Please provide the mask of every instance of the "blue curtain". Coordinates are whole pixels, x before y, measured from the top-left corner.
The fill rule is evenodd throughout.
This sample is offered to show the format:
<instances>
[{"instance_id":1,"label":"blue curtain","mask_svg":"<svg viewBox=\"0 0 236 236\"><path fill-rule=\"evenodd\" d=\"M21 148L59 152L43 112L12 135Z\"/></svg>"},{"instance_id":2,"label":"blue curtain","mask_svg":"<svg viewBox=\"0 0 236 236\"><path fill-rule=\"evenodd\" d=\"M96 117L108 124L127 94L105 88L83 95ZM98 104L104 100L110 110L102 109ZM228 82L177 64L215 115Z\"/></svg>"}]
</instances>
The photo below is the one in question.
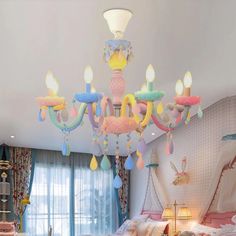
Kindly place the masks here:
<instances>
[{"instance_id":1,"label":"blue curtain","mask_svg":"<svg viewBox=\"0 0 236 236\"><path fill-rule=\"evenodd\" d=\"M43 236L47 235L49 227L52 227L54 236L65 236L94 235L98 236L111 234L115 230L116 215L114 191L113 186L113 170L104 171L99 169L95 171L90 171L89 166L91 155L87 154L78 154L72 153L70 157L63 157L60 152L46 151L37 151L36 153L36 162L34 172L34 177L31 194L31 205L27 208L26 221L26 232L33 236Z\"/></svg>"},{"instance_id":2,"label":"blue curtain","mask_svg":"<svg viewBox=\"0 0 236 236\"><path fill-rule=\"evenodd\" d=\"M2 159L3 149L3 145L0 145L0 161Z\"/></svg>"}]
</instances>

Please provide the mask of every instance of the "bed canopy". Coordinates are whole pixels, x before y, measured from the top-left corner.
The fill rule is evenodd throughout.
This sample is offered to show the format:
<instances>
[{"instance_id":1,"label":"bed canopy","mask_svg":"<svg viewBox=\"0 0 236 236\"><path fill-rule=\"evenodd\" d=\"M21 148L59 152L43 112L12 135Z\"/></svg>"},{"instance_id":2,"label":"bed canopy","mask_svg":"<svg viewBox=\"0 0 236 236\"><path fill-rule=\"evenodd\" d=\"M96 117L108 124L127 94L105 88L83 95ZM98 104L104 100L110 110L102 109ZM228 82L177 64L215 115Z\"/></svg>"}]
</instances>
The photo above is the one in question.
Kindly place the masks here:
<instances>
[{"instance_id":1,"label":"bed canopy","mask_svg":"<svg viewBox=\"0 0 236 236\"><path fill-rule=\"evenodd\" d=\"M236 142L231 139L222 139L227 141L223 142L221 152L219 153L220 157L215 171L211 180L210 186L212 186L207 195L207 198L203 204L201 204L199 219L202 223L205 221L207 216L212 213L219 213L232 212L229 217L230 218L232 214L236 214L236 181L230 181L236 179ZM168 196L158 178L157 172L158 168L154 165L149 165L148 180L145 197L142 210L143 213L148 212L154 212L161 216L162 210L169 202ZM151 163L157 163L158 159L156 151L152 149L151 158Z\"/></svg>"},{"instance_id":2,"label":"bed canopy","mask_svg":"<svg viewBox=\"0 0 236 236\"><path fill-rule=\"evenodd\" d=\"M148 181L146 189L145 198L143 203L142 212L147 212L159 214L161 216L163 209L167 203L168 199L166 194L158 178L157 179L158 159L157 151L154 149L152 149L150 161L150 164L146 166L148 169Z\"/></svg>"}]
</instances>

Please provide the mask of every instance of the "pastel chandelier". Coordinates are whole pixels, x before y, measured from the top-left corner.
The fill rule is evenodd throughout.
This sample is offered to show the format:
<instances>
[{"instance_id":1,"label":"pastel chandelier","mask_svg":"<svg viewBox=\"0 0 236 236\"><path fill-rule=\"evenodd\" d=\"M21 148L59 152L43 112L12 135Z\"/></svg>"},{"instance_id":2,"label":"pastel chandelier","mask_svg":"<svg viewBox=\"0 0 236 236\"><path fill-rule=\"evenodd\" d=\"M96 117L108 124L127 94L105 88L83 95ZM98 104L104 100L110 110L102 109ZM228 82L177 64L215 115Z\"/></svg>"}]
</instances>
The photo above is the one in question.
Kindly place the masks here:
<instances>
[{"instance_id":1,"label":"pastel chandelier","mask_svg":"<svg viewBox=\"0 0 236 236\"><path fill-rule=\"evenodd\" d=\"M146 72L146 85L141 90L131 94L124 95L125 89L125 81L123 75L123 71L132 57L132 47L130 42L122 39L127 25L132 16L131 11L124 9L112 9L104 12L104 17L108 24L110 31L114 34L114 38L105 42L104 55L104 59L112 71L112 77L110 83L110 89L113 97L109 98L101 93L94 91L91 84L93 79L93 72L90 66L85 67L84 78L86 84L86 88L85 92L75 94L72 103L72 109L68 113L68 106L64 97L58 96L58 83L52 73L48 72L46 79L46 83L49 93L47 97L37 97L40 108L38 119L44 122L47 109L52 123L64 133L64 142L62 146L62 153L66 156L70 156L70 147L68 141L68 134L82 125L84 115L87 114L93 130L93 154L90 165L91 170L96 170L98 167L96 156L104 155L100 164L102 169L109 169L111 166L108 156L108 135L117 135L116 148L115 154L116 158L117 174L114 181L114 187L119 188L123 185L118 173L119 157L119 135L123 134L127 134L127 152L128 156L125 163L125 168L131 170L134 166L133 158L131 156L131 138L130 133L134 131L139 135L139 141L137 147L137 168L142 169L144 166L143 156L146 150L146 145L143 136L143 132L148 125L153 123L160 129L167 133L167 138L166 151L168 155L173 153L174 148L173 144L171 131L183 124L188 124L190 120L190 108L194 105L200 104L200 97L191 95L192 76L190 72L186 72L183 82L178 80L175 87L176 95L173 103L164 104L160 101L166 93L154 89L155 72L151 64L148 66ZM101 136L104 136L103 149L102 151L99 141ZM199 105L198 116L202 118L202 111ZM78 109L78 102L80 105Z\"/></svg>"}]
</instances>

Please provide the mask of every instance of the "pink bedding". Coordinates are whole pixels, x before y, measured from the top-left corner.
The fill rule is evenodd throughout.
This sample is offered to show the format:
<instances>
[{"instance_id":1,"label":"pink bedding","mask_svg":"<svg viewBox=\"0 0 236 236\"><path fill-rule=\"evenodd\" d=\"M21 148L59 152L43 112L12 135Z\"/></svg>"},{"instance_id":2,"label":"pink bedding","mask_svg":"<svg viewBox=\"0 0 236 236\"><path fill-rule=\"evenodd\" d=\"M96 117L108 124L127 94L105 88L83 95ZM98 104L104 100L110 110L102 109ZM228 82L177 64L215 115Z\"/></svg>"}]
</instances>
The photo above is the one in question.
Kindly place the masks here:
<instances>
[{"instance_id":1,"label":"pink bedding","mask_svg":"<svg viewBox=\"0 0 236 236\"><path fill-rule=\"evenodd\" d=\"M211 227L220 228L221 225L232 224L232 220L231 220L234 215L236 215L236 212L227 212L225 213L207 213L207 214L204 219L202 223L203 224Z\"/></svg>"}]
</instances>

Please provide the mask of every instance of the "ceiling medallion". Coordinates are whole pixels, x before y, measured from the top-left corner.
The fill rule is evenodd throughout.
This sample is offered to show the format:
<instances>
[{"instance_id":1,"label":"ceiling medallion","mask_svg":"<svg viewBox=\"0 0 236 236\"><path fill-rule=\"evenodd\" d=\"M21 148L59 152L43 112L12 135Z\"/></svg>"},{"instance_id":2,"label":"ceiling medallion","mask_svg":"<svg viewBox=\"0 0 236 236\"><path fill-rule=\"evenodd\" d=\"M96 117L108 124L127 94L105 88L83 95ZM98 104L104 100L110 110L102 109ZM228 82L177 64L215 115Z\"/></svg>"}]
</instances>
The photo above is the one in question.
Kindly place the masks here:
<instances>
[{"instance_id":1,"label":"ceiling medallion","mask_svg":"<svg viewBox=\"0 0 236 236\"><path fill-rule=\"evenodd\" d=\"M108 24L110 30L113 34L115 38L105 42L104 55L104 59L112 71L112 77L110 81L110 88L112 95L112 99L94 90L91 85L93 78L93 72L90 66L85 67L84 78L86 85L85 92L75 94L72 103L72 107L69 114L68 107L64 97L58 96L58 83L52 73L48 72L46 79L46 84L49 94L45 97L38 97L37 101L40 107L38 119L44 122L47 109L52 123L64 133L64 142L62 146L62 153L66 156L70 156L70 148L68 138L70 132L82 125L84 115L87 114L93 130L93 148L92 152L93 156L91 160L90 167L93 171L98 168L97 156L104 155L100 164L102 169L109 169L111 165L108 155L108 136L112 134L117 136L116 147L115 153L116 157L117 174L114 181L114 187L119 188L123 185L118 173L119 157L119 135L123 134L127 134L127 158L125 164L126 169L131 170L134 166L134 162L131 156L131 138L130 133L136 131L139 136L139 141L137 147L137 155L138 159L136 165L141 170L144 166L143 156L146 150L146 145L143 136L143 132L148 125L154 123L158 128L167 133L166 154L171 155L174 149L171 131L183 124L188 124L190 120L190 109L192 105L196 105L200 103L200 97L191 95L192 76L190 72L186 73L183 81L178 79L175 89L177 94L174 98L174 103L169 103L164 105L161 101L165 93L154 88L155 72L151 64L148 66L146 72L146 85L141 90L131 94L124 95L125 89L125 83L123 71L133 56L131 43L123 38L124 33L129 21L133 15L131 11L124 9L112 9L104 12L104 17ZM100 136L103 136L103 151L99 142ZM199 105L198 116L202 118L202 111ZM76 105L80 103L79 109Z\"/></svg>"}]
</instances>

